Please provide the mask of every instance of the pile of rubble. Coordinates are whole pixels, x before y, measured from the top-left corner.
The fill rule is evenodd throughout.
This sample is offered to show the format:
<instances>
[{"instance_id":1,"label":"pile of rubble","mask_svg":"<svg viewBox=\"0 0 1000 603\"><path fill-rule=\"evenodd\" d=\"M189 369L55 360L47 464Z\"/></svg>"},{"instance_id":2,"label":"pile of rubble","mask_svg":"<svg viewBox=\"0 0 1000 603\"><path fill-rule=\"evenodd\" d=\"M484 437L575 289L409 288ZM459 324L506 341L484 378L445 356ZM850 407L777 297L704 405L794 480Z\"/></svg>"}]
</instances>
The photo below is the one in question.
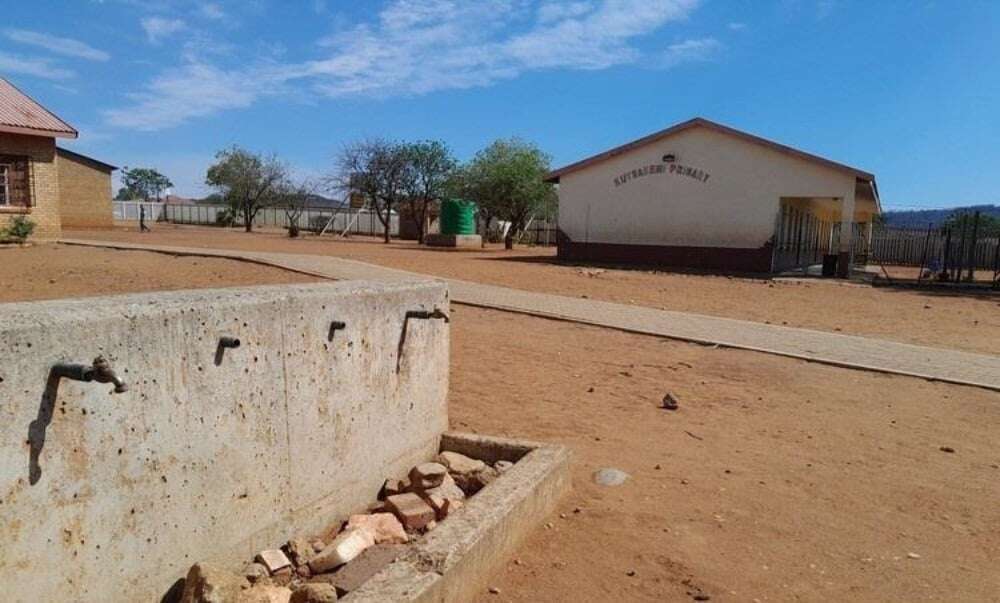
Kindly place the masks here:
<instances>
[{"instance_id":1,"label":"pile of rubble","mask_svg":"<svg viewBox=\"0 0 1000 603\"><path fill-rule=\"evenodd\" d=\"M399 557L408 542L431 530L464 504L466 498L475 494L512 466L510 462L498 461L493 465L447 450L438 455L435 461L413 466L406 479L386 479L377 503L365 514L351 515L348 521L332 525L322 536L311 538L293 537L283 548L261 551L242 575L226 572L205 563L194 564L187 576L180 603L326 603L357 589L369 578Z\"/></svg>"}]
</instances>

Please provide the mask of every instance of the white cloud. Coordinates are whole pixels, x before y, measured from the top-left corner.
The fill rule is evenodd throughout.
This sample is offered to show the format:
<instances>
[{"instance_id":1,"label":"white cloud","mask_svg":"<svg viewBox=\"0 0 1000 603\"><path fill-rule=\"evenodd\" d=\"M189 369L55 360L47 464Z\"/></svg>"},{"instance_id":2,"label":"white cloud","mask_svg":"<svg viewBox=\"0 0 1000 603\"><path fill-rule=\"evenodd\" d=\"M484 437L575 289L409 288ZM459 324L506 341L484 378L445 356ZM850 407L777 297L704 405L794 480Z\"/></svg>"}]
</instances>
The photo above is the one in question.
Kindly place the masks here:
<instances>
[{"instance_id":1,"label":"white cloud","mask_svg":"<svg viewBox=\"0 0 1000 603\"><path fill-rule=\"evenodd\" d=\"M48 59L35 57L27 57L0 52L0 73L14 73L52 80L63 80L73 78L76 74L72 71L58 66Z\"/></svg>"},{"instance_id":2,"label":"white cloud","mask_svg":"<svg viewBox=\"0 0 1000 603\"><path fill-rule=\"evenodd\" d=\"M558 2L546 1L538 8L538 19L539 23L547 23L560 20L567 18L579 17L591 11L595 5L591 2L578 1L576 2Z\"/></svg>"},{"instance_id":3,"label":"white cloud","mask_svg":"<svg viewBox=\"0 0 1000 603\"><path fill-rule=\"evenodd\" d=\"M56 54L89 60L102 62L110 59L110 55L106 52L95 48L83 42L74 39L59 37L40 32L16 29L8 29L4 33L7 38L18 43L40 47Z\"/></svg>"},{"instance_id":4,"label":"white cloud","mask_svg":"<svg viewBox=\"0 0 1000 603\"><path fill-rule=\"evenodd\" d=\"M104 116L107 123L113 126L144 131L154 131L178 125L192 118L210 115L226 109L246 108L258 98L260 87L258 81L250 81L243 73L226 71L205 63L188 63L180 68L166 72L152 80L144 91L130 96L133 106L105 111Z\"/></svg>"},{"instance_id":5,"label":"white cloud","mask_svg":"<svg viewBox=\"0 0 1000 603\"><path fill-rule=\"evenodd\" d=\"M713 38L703 38L699 39L689 39L668 46L662 58L662 65L669 68L687 62L698 62L712 60L723 48L722 43Z\"/></svg>"},{"instance_id":6,"label":"white cloud","mask_svg":"<svg viewBox=\"0 0 1000 603\"><path fill-rule=\"evenodd\" d=\"M106 112L109 122L119 126L150 130L168 127L222 110L249 106L262 94L277 94L294 86L298 95L312 92L332 97L362 96L383 97L428 93L432 91L486 86L528 72L549 69L595 70L637 62L643 55L642 39L670 23L688 18L701 0L596 0L563 2L528 0L390 0L371 22L343 26L317 44L322 56L310 61L278 63L275 58L244 61L245 66L228 69L214 66L201 52L184 52L184 65L152 80L142 92L132 95L133 104ZM685 60L700 60L722 46L712 38L672 45L667 52L667 67Z\"/></svg>"},{"instance_id":7,"label":"white cloud","mask_svg":"<svg viewBox=\"0 0 1000 603\"><path fill-rule=\"evenodd\" d=\"M741 31L746 29L747 27L746 23L740 22L730 22L727 26L729 30L736 31Z\"/></svg>"},{"instance_id":8,"label":"white cloud","mask_svg":"<svg viewBox=\"0 0 1000 603\"><path fill-rule=\"evenodd\" d=\"M837 8L837 0L818 0L817 5L816 3L817 18L821 20L830 16Z\"/></svg>"},{"instance_id":9,"label":"white cloud","mask_svg":"<svg viewBox=\"0 0 1000 603\"><path fill-rule=\"evenodd\" d=\"M200 6L200 12L205 18L216 20L220 20L227 17L226 13L220 5L216 3L208 2Z\"/></svg>"},{"instance_id":10,"label":"white cloud","mask_svg":"<svg viewBox=\"0 0 1000 603\"><path fill-rule=\"evenodd\" d=\"M149 17L141 20L141 24L146 34L148 41L154 44L158 43L164 38L184 29L185 25L184 21L177 19L172 19L160 17Z\"/></svg>"}]
</instances>

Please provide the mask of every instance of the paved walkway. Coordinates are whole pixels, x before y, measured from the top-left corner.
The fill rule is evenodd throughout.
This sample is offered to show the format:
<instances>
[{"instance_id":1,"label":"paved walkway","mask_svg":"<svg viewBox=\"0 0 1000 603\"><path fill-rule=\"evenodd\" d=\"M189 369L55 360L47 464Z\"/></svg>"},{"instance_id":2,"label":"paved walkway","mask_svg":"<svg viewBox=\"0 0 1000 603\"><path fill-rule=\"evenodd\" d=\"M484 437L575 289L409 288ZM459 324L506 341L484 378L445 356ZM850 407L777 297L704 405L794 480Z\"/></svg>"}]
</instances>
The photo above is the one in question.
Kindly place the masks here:
<instances>
[{"instance_id":1,"label":"paved walkway","mask_svg":"<svg viewBox=\"0 0 1000 603\"><path fill-rule=\"evenodd\" d=\"M336 280L407 280L431 278L449 283L452 300L457 303L501 310L713 345L757 351L845 367L912 376L1000 391L1000 357L847 335L607 302L532 292L453 279L443 279L331 256L309 255L151 245L65 239L63 243L124 249L156 251L170 254L221 257L255 262Z\"/></svg>"}]
</instances>

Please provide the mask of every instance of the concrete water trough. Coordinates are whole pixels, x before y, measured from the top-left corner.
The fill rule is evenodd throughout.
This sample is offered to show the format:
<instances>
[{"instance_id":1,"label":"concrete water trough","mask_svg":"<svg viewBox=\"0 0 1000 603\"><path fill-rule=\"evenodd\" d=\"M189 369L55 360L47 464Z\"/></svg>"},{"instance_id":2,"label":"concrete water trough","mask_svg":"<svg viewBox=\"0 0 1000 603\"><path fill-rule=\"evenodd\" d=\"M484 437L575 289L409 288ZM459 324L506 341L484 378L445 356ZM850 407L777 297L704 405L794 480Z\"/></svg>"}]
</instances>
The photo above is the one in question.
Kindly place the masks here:
<instances>
[{"instance_id":1,"label":"concrete water trough","mask_svg":"<svg viewBox=\"0 0 1000 603\"><path fill-rule=\"evenodd\" d=\"M281 545L291 534L315 531L369 506L385 480L448 449L482 459L517 461L513 467L346 598L350 600L463 600L480 588L487 575L549 513L568 484L567 451L557 447L446 433L449 347L448 292L443 284L427 282L382 284L344 283L190 291L0 305L0 568L6 601L157 601L178 590L178 581L196 561L209 561L236 571L259 551Z\"/></svg>"},{"instance_id":2,"label":"concrete water trough","mask_svg":"<svg viewBox=\"0 0 1000 603\"><path fill-rule=\"evenodd\" d=\"M411 546L400 558L377 573L342 600L353 603L465 601L485 591L490 574L504 564L527 534L541 526L570 486L569 451L563 446L462 433L444 433L440 450L457 452L491 464L501 460L515 463L509 471L468 500L467 504Z\"/></svg>"}]
</instances>

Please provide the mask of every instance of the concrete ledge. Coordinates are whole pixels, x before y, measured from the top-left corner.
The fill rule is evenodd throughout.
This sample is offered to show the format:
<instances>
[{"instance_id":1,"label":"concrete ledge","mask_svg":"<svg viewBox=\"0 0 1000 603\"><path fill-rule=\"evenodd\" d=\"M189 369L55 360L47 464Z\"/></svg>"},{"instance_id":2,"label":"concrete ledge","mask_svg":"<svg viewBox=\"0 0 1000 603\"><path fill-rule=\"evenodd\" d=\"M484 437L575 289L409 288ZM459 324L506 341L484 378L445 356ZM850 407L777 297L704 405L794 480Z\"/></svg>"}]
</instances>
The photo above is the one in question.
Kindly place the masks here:
<instances>
[{"instance_id":1,"label":"concrete ledge","mask_svg":"<svg viewBox=\"0 0 1000 603\"><path fill-rule=\"evenodd\" d=\"M429 234L425 236L425 245L433 247L472 248L482 248L482 238L479 234L473 235Z\"/></svg>"},{"instance_id":2,"label":"concrete ledge","mask_svg":"<svg viewBox=\"0 0 1000 603\"><path fill-rule=\"evenodd\" d=\"M447 433L442 436L441 450L451 450L490 462L506 460L516 463L511 469L470 499L467 504L418 542L401 558L374 576L360 588L343 599L350 603L372 603L388 601L403 601L416 603L471 600L485 589L490 575L506 562L526 536L539 527L554 510L558 502L570 487L570 453L567 447L460 433Z\"/></svg>"},{"instance_id":3,"label":"concrete ledge","mask_svg":"<svg viewBox=\"0 0 1000 603\"><path fill-rule=\"evenodd\" d=\"M433 282L382 284L357 282L150 293L121 296L0 304L0 432L0 584L4 584L4 601L75 601L79 603L158 600L195 561L207 560L231 568L296 532L316 532L374 501L386 475L400 474L437 453L447 424L449 324L432 313L448 314L446 286ZM111 384L73 380L62 366L88 366L100 354L129 385L129 391L111 394ZM222 347L221 337L239 339L239 347Z\"/></svg>"}]
</instances>

